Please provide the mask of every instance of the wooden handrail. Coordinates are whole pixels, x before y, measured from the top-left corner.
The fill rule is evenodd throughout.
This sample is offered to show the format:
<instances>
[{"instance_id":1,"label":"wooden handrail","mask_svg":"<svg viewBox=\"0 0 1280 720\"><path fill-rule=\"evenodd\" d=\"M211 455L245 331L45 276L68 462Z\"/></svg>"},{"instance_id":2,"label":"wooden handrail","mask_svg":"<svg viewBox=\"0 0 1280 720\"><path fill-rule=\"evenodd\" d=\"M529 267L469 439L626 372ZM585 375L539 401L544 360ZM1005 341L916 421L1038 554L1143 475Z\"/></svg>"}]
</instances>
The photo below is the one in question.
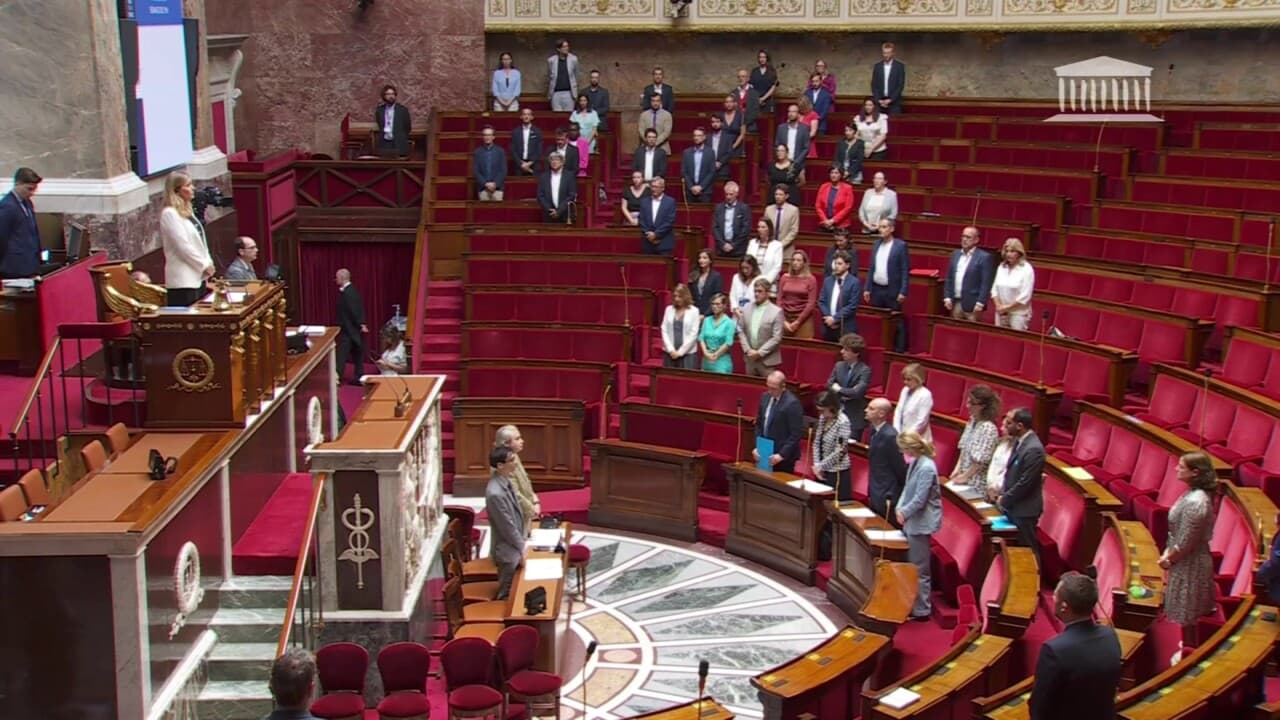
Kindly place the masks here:
<instances>
[{"instance_id":1,"label":"wooden handrail","mask_svg":"<svg viewBox=\"0 0 1280 720\"><path fill-rule=\"evenodd\" d=\"M323 497L327 474L319 473L313 476L313 489L304 532L293 574L284 619L277 644L276 658L283 655L288 645L299 603L302 580L305 573L308 554L314 537L318 514Z\"/></svg>"},{"instance_id":2,"label":"wooden handrail","mask_svg":"<svg viewBox=\"0 0 1280 720\"><path fill-rule=\"evenodd\" d=\"M19 408L14 420L10 426L9 434L12 439L17 440L18 432L25 422L28 414L34 402L40 386L50 371L53 358L60 346L61 339L59 335L55 335L44 355L33 382Z\"/></svg>"}]
</instances>

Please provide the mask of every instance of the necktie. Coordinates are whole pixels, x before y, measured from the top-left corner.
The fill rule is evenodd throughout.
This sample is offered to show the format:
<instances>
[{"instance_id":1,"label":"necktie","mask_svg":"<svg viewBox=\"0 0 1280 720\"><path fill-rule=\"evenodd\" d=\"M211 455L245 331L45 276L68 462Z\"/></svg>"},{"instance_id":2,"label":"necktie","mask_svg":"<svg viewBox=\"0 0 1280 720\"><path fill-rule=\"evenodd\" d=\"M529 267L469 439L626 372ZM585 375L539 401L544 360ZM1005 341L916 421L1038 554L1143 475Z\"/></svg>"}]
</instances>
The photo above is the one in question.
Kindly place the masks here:
<instances>
[{"instance_id":1,"label":"necktie","mask_svg":"<svg viewBox=\"0 0 1280 720\"><path fill-rule=\"evenodd\" d=\"M1011 449L1009 457L1006 465L1006 469L1013 465L1017 454L1017 451L1020 445L1021 440L1020 438L1015 441L1013 446Z\"/></svg>"},{"instance_id":2,"label":"necktie","mask_svg":"<svg viewBox=\"0 0 1280 720\"><path fill-rule=\"evenodd\" d=\"M777 209L775 225L775 233L780 234L782 217L782 207L778 205Z\"/></svg>"},{"instance_id":3,"label":"necktie","mask_svg":"<svg viewBox=\"0 0 1280 720\"><path fill-rule=\"evenodd\" d=\"M771 414L777 399L771 398L767 406L764 421L764 427L766 434L770 428Z\"/></svg>"},{"instance_id":4,"label":"necktie","mask_svg":"<svg viewBox=\"0 0 1280 720\"><path fill-rule=\"evenodd\" d=\"M653 109L652 114L652 118L651 127L656 130L657 125L657 121L658 111Z\"/></svg>"},{"instance_id":5,"label":"necktie","mask_svg":"<svg viewBox=\"0 0 1280 720\"><path fill-rule=\"evenodd\" d=\"M852 384L854 377L854 365L850 364L847 369L847 376L845 385L847 386Z\"/></svg>"}]
</instances>

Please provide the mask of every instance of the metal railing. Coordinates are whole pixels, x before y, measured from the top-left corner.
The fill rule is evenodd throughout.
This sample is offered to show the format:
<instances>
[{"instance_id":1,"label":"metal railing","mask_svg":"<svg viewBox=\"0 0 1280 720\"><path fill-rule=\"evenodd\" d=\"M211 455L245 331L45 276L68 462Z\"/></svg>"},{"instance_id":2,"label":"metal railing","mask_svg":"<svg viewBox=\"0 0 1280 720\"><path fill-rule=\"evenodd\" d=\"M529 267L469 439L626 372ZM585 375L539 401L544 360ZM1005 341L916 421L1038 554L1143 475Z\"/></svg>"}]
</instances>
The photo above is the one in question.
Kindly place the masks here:
<instances>
[{"instance_id":1,"label":"metal railing","mask_svg":"<svg viewBox=\"0 0 1280 720\"><path fill-rule=\"evenodd\" d=\"M321 580L321 565L319 561L319 548L316 527L319 512L323 509L324 491L328 474L318 473L313 476L313 487L307 518L291 583L288 599L276 648L276 657L280 656L292 645L314 650L319 633L323 626L323 609L319 595Z\"/></svg>"}]
</instances>

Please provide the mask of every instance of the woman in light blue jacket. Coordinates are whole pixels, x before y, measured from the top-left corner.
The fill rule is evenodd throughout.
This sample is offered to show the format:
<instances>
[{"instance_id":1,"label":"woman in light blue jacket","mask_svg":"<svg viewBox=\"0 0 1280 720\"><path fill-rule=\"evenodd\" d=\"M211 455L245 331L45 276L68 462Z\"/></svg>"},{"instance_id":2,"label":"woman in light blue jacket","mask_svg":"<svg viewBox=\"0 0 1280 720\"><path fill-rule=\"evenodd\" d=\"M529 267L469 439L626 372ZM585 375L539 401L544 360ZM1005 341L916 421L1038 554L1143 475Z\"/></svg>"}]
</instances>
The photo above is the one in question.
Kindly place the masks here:
<instances>
[{"instance_id":1,"label":"woman in light blue jacket","mask_svg":"<svg viewBox=\"0 0 1280 720\"><path fill-rule=\"evenodd\" d=\"M493 97L493 112L515 112L520 109L519 98L522 91L522 76L520 70L515 68L511 54L503 51L500 56L498 68L493 72L491 87L491 93Z\"/></svg>"},{"instance_id":2,"label":"woman in light blue jacket","mask_svg":"<svg viewBox=\"0 0 1280 720\"><path fill-rule=\"evenodd\" d=\"M935 452L933 444L916 432L908 430L899 434L897 438L898 447L910 459L904 488L897 502L896 518L908 540L908 560L917 567L919 582L918 594L911 616L913 621L928 621L931 616L931 578L930 571L932 534L940 529L942 520L942 503L938 475L934 460Z\"/></svg>"}]
</instances>

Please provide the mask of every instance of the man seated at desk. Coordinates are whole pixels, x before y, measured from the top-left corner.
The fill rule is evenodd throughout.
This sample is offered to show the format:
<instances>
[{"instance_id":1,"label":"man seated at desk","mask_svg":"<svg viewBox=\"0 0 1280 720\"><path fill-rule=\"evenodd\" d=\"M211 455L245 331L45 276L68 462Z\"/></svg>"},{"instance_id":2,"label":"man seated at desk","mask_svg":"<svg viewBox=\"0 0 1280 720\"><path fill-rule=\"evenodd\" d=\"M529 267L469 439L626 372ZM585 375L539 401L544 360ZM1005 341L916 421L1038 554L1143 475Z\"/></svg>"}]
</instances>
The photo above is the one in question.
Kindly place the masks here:
<instances>
[{"instance_id":1,"label":"man seated at desk","mask_svg":"<svg viewBox=\"0 0 1280 720\"><path fill-rule=\"evenodd\" d=\"M492 475L485 492L485 506L492 535L490 554L498 570L498 585L494 600L504 600L508 597L515 573L524 557L526 521L514 489L512 478L514 474L517 461L516 453L508 447L495 447L490 454L489 459Z\"/></svg>"},{"instance_id":2,"label":"man seated at desk","mask_svg":"<svg viewBox=\"0 0 1280 720\"><path fill-rule=\"evenodd\" d=\"M42 178L31 168L23 167L17 170L13 179L13 189L0 200L0 278L23 278L37 275L40 267L40 240L32 198Z\"/></svg>"},{"instance_id":3,"label":"man seated at desk","mask_svg":"<svg viewBox=\"0 0 1280 720\"><path fill-rule=\"evenodd\" d=\"M257 280L254 264L258 253L258 247L254 239L246 236L237 237L235 245L237 256L227 267L226 276L228 280L241 282Z\"/></svg>"}]
</instances>

